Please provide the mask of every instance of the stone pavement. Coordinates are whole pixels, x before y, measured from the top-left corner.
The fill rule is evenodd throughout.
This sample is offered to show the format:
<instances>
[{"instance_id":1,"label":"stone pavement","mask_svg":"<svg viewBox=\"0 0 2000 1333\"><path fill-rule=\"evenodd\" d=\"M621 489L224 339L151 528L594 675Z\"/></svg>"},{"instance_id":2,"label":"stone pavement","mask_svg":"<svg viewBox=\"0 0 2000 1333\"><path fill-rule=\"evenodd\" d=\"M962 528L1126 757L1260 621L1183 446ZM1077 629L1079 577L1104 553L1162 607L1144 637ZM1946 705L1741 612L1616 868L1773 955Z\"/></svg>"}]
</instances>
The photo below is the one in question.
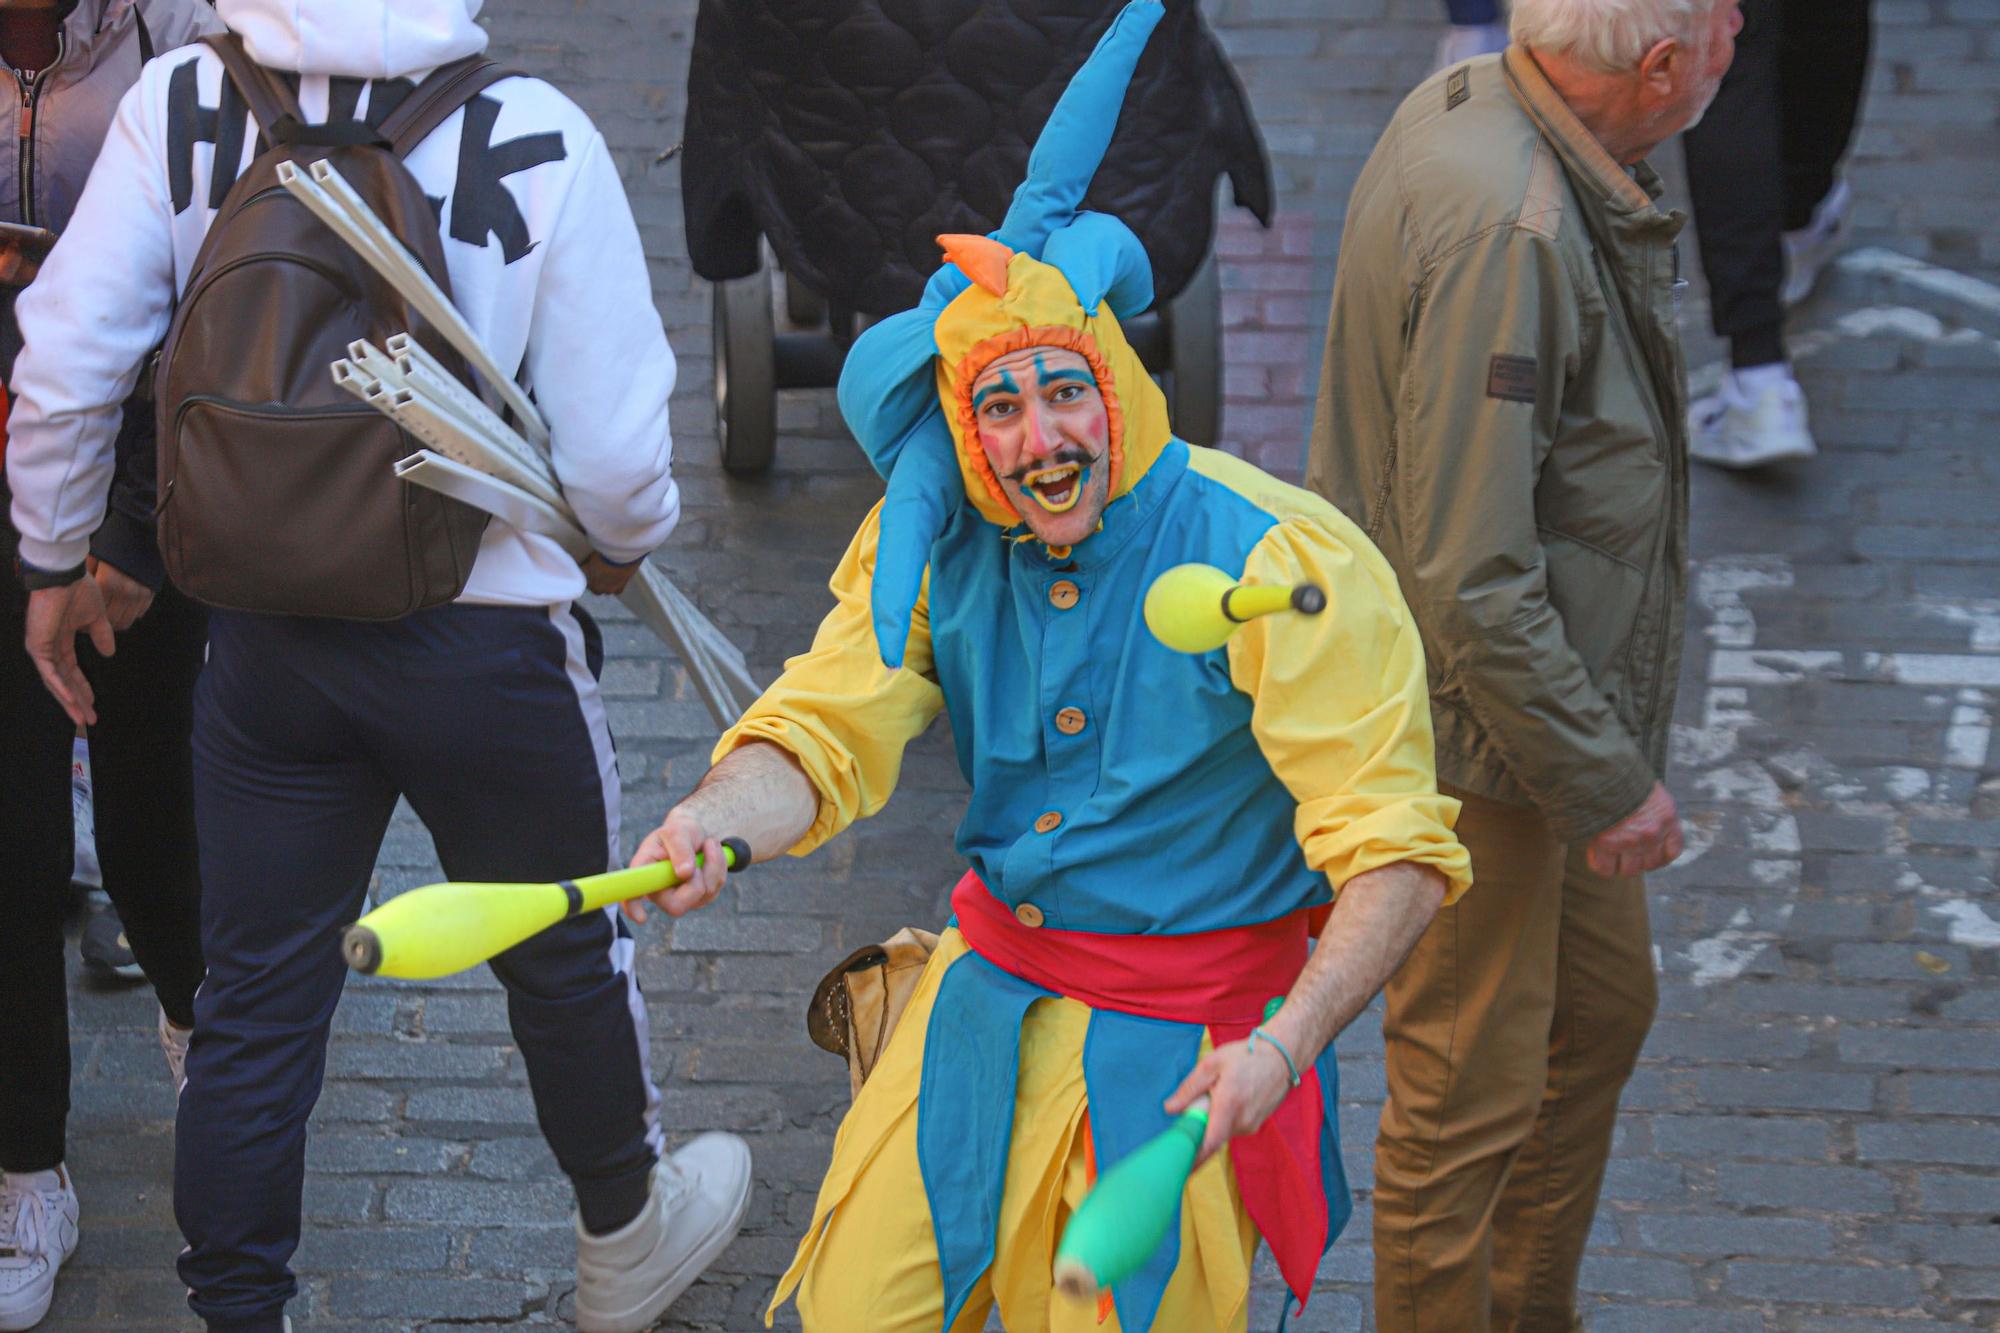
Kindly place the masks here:
<instances>
[{"instance_id":1,"label":"stone pavement","mask_svg":"<svg viewBox=\"0 0 2000 1333\"><path fill-rule=\"evenodd\" d=\"M1696 591L1671 782L1695 833L1689 854L1653 886L1662 982L1660 1018L1628 1095L1584 1284L1592 1333L2000 1327L2000 894L2000 756L1991 744L2000 662L2000 309L1934 300L1941 287L1849 277L1799 314L1801 366L1824 456L1764 477L1696 476ZM297 1322L354 1333L561 1324L572 1308L567 1193L539 1139L500 993L483 971L442 984L357 983L342 1004L312 1142ZM727 1126L752 1139L759 1181L745 1235L672 1312L664 1328L749 1330L806 1217L846 1094L842 1068L806 1043L801 1018L810 983L849 949L941 915L962 788L942 733L916 746L892 806L809 860L760 867L709 913L643 933L640 960L668 1126L678 1135ZM654 263L655 291L683 366L675 419L688 517L661 560L767 674L807 642L833 561L878 488L820 392L786 395L777 469L758 482L727 480L715 466L706 286L691 276L680 242L675 144L694 6L686 0L496 1L485 10L500 52L566 86L598 120L622 166ZM1207 7L1252 94L1277 166L1282 214L1270 234L1235 216L1223 226L1229 446L1281 471L1297 470L1344 196L1382 121L1428 60L1432 0L1218 0ZM2000 5L1991 0L1878 0L1878 60L1854 166L1859 240L1991 279L2000 273ZM73 1162L84 1200L84 1242L63 1281L49 1330L186 1329L169 1192L171 1106L142 993L78 992ZM606 688L622 750L629 845L702 770L713 731L676 665L611 605ZM1369 1143L1383 1087L1373 1015L1342 1038L1345 1135L1358 1212L1297 1329L1367 1326ZM383 850L381 892L437 878L428 837L405 816ZM1274 1327L1279 1293L1266 1271L1253 1326Z\"/></svg>"}]
</instances>

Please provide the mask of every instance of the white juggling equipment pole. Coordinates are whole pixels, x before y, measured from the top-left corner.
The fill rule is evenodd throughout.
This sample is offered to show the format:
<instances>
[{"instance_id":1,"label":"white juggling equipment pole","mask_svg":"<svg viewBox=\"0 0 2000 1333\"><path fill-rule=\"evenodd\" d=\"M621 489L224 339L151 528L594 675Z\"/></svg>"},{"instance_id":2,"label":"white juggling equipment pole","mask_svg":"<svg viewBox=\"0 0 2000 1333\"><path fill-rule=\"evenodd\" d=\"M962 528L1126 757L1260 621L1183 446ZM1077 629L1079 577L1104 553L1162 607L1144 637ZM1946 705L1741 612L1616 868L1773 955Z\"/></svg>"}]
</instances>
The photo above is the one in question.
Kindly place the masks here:
<instances>
[{"instance_id":1,"label":"white juggling equipment pole","mask_svg":"<svg viewBox=\"0 0 2000 1333\"><path fill-rule=\"evenodd\" d=\"M277 171L284 187L340 236L438 330L496 392L522 427L519 433L405 333L390 337L382 349L358 340L330 369L336 384L392 419L429 447L395 463L398 477L463 501L521 529L550 537L581 561L594 547L566 500L547 454L549 434L531 400L498 367L463 317L328 161L320 161L305 174L285 163ZM720 726L730 725L760 693L741 652L657 568L645 562L620 596L636 617L682 660L694 687Z\"/></svg>"}]
</instances>

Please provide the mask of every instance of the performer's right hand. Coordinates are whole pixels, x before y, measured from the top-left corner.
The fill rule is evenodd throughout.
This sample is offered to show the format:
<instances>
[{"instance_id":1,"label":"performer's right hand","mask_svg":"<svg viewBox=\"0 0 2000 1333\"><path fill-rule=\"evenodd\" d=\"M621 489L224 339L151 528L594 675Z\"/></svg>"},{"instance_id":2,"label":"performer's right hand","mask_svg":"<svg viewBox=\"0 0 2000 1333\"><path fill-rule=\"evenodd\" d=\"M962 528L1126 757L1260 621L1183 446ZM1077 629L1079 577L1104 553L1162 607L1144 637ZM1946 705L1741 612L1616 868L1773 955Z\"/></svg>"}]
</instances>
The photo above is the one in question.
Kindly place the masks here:
<instances>
[{"instance_id":1,"label":"performer's right hand","mask_svg":"<svg viewBox=\"0 0 2000 1333\"><path fill-rule=\"evenodd\" d=\"M1169 1115L1179 1115L1204 1093L1210 1097L1210 1117L1195 1164L1200 1165L1233 1138L1258 1131L1290 1091L1289 1067L1274 1049L1252 1050L1246 1040L1216 1046L1198 1063L1163 1105Z\"/></svg>"},{"instance_id":2,"label":"performer's right hand","mask_svg":"<svg viewBox=\"0 0 2000 1333\"><path fill-rule=\"evenodd\" d=\"M708 832L699 817L682 804L669 811L659 828L648 834L629 864L636 866L670 861L680 884L651 896L650 900L675 918L709 904L718 896L727 877L725 854L719 839ZM642 900L634 899L623 904L624 913L635 923L643 923L648 917Z\"/></svg>"}]
</instances>

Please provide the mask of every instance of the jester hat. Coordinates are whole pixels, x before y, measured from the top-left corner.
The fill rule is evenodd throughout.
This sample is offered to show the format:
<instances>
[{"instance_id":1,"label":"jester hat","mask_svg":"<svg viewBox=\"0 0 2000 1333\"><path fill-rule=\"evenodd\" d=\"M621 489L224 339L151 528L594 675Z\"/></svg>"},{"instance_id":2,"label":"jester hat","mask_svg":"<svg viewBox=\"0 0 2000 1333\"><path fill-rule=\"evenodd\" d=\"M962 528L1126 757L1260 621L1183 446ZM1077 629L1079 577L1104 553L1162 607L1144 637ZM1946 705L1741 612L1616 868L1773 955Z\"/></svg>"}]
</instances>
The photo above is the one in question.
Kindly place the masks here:
<instances>
[{"instance_id":1,"label":"jester hat","mask_svg":"<svg viewBox=\"0 0 2000 1333\"><path fill-rule=\"evenodd\" d=\"M1165 11L1159 0L1131 0L1112 22L1053 110L1000 228L988 236L940 236L947 262L932 276L917 307L875 324L856 340L839 379L838 398L846 422L887 484L872 592L871 615L881 658L890 668L901 666L914 607L933 545L958 507L969 502L984 519L1004 529L1022 521L991 470L974 430L971 383L992 359L1030 346L1055 346L1079 352L1090 366L1108 410L1111 499L1130 491L1171 439L1164 397L1126 340L1118 321L1148 309L1154 297L1151 264L1136 235L1119 219L1079 207L1109 146L1130 79L1147 40Z\"/></svg>"}]
</instances>

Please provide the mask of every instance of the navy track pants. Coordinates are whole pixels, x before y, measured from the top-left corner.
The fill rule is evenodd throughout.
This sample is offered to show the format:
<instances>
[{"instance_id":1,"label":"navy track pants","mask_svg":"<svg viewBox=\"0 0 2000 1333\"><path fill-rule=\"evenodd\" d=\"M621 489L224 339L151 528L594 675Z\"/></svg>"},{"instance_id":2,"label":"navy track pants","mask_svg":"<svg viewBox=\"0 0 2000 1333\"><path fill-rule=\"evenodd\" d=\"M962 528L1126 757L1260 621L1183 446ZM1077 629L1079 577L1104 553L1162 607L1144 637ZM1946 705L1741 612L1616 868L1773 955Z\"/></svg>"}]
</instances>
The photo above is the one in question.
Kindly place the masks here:
<instances>
[{"instance_id":1,"label":"navy track pants","mask_svg":"<svg viewBox=\"0 0 2000 1333\"><path fill-rule=\"evenodd\" d=\"M545 881L601 872L618 856L619 777L595 677L602 658L594 627L577 609L451 605L382 624L215 612L195 702L195 801L203 877L202 936L209 972L195 999L195 1034L176 1129L175 1212L189 1246L178 1263L194 1309L215 1330L274 1333L296 1283L286 1264L298 1243L308 1117L321 1090L329 1026L348 971L338 953L339 930L363 911L370 873L399 794L428 826L448 878L483 881ZM494 959L544 1135L576 1190L585 1227L602 1233L638 1215L662 1141L630 934L612 912L573 917Z\"/></svg>"}]
</instances>

